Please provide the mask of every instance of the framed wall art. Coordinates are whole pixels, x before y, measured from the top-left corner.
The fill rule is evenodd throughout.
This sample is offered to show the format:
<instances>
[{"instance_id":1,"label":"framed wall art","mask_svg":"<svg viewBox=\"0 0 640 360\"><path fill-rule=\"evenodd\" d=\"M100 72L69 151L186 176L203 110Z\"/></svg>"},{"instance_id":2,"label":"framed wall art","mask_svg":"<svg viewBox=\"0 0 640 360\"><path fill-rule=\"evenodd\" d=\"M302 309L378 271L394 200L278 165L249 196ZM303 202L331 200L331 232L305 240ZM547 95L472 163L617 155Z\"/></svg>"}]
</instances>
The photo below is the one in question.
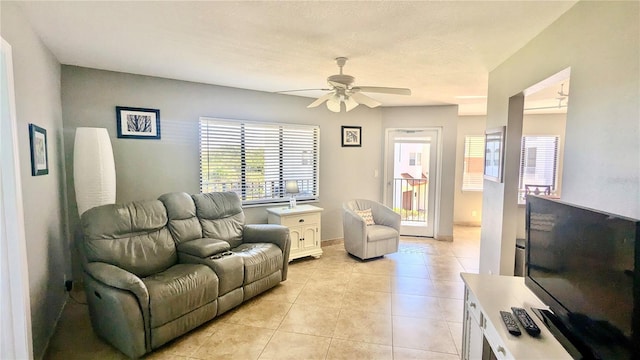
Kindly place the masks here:
<instances>
[{"instance_id":1,"label":"framed wall art","mask_svg":"<svg viewBox=\"0 0 640 360\"><path fill-rule=\"evenodd\" d=\"M30 151L32 176L36 176L48 174L48 169L49 167L48 162L47 137L46 130L34 124L29 124Z\"/></svg>"},{"instance_id":2,"label":"framed wall art","mask_svg":"<svg viewBox=\"0 0 640 360\"><path fill-rule=\"evenodd\" d=\"M485 153L484 176L485 179L501 183L503 178L504 146L504 139L506 127L502 127L486 131L485 136Z\"/></svg>"},{"instance_id":3,"label":"framed wall art","mask_svg":"<svg viewBox=\"0 0 640 360\"><path fill-rule=\"evenodd\" d=\"M362 134L362 130L360 126L342 126L341 128L342 132L341 136L342 142L342 147L362 147L362 140L361 138Z\"/></svg>"},{"instance_id":4,"label":"framed wall art","mask_svg":"<svg viewBox=\"0 0 640 360\"><path fill-rule=\"evenodd\" d=\"M116 106L117 124L117 137L120 138L145 139L159 139L161 138L159 109L152 109Z\"/></svg>"}]
</instances>

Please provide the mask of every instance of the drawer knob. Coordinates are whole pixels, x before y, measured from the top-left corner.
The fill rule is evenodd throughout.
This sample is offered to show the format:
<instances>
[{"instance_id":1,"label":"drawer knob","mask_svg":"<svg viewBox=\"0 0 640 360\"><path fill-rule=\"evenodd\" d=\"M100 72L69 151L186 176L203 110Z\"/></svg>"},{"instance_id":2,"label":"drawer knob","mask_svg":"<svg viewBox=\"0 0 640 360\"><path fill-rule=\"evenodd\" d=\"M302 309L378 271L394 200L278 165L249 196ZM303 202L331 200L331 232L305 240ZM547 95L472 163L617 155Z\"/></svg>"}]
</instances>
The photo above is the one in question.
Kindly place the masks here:
<instances>
[{"instance_id":1,"label":"drawer knob","mask_svg":"<svg viewBox=\"0 0 640 360\"><path fill-rule=\"evenodd\" d=\"M299 219L299 223L303 223L305 220L303 219Z\"/></svg>"},{"instance_id":2,"label":"drawer knob","mask_svg":"<svg viewBox=\"0 0 640 360\"><path fill-rule=\"evenodd\" d=\"M470 305L470 307L475 309L477 307L475 303L474 302L470 302L469 307Z\"/></svg>"},{"instance_id":3,"label":"drawer knob","mask_svg":"<svg viewBox=\"0 0 640 360\"><path fill-rule=\"evenodd\" d=\"M506 356L506 349L505 351L504 347L500 346L498 346L497 350L500 354L501 353Z\"/></svg>"}]
</instances>

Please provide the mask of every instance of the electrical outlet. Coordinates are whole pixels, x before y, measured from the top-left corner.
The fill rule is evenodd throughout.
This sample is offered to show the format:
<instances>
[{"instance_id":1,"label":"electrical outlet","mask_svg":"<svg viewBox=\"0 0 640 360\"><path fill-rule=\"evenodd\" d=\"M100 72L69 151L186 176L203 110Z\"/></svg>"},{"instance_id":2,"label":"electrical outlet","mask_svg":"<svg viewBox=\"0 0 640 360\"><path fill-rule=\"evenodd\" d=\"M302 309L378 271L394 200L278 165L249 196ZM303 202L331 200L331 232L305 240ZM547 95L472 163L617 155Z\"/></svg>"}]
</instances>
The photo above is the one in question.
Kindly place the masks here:
<instances>
[{"instance_id":1,"label":"electrical outlet","mask_svg":"<svg viewBox=\"0 0 640 360\"><path fill-rule=\"evenodd\" d=\"M64 282L64 286L66 291L69 292L71 291L73 287L73 283L72 280L65 280Z\"/></svg>"}]
</instances>

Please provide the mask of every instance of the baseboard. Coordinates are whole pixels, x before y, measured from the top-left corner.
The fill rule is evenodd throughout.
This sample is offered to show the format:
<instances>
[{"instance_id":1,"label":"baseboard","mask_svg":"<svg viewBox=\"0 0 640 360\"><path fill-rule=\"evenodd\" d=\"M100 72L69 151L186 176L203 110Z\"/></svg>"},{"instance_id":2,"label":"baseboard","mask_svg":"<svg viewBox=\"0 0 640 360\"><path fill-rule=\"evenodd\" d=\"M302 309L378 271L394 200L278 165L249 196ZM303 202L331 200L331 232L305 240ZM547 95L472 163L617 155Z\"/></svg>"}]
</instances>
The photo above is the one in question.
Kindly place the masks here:
<instances>
[{"instance_id":1,"label":"baseboard","mask_svg":"<svg viewBox=\"0 0 640 360\"><path fill-rule=\"evenodd\" d=\"M437 235L434 239L439 241L448 242L453 242L454 239L452 235Z\"/></svg>"},{"instance_id":2,"label":"baseboard","mask_svg":"<svg viewBox=\"0 0 640 360\"><path fill-rule=\"evenodd\" d=\"M479 227L481 226L481 222L479 221L463 221L459 222L455 222L454 225L454 226L458 226L475 227Z\"/></svg>"},{"instance_id":3,"label":"baseboard","mask_svg":"<svg viewBox=\"0 0 640 360\"><path fill-rule=\"evenodd\" d=\"M345 241L341 238L339 238L335 239L323 240L321 242L321 247L325 247L327 246L343 244L344 242Z\"/></svg>"}]
</instances>

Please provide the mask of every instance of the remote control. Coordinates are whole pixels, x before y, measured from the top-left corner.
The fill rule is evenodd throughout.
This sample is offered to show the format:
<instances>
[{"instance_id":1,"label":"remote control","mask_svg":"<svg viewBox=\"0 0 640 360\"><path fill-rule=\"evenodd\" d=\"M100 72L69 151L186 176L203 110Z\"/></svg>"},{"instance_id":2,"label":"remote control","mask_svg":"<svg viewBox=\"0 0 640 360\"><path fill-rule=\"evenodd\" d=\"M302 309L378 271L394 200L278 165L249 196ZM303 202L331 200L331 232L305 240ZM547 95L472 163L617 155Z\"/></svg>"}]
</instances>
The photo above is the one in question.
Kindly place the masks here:
<instances>
[{"instance_id":1,"label":"remote control","mask_svg":"<svg viewBox=\"0 0 640 360\"><path fill-rule=\"evenodd\" d=\"M504 323L510 334L517 336L521 336L521 332L512 314L508 312L504 311L500 311L501 316Z\"/></svg>"},{"instance_id":2,"label":"remote control","mask_svg":"<svg viewBox=\"0 0 640 360\"><path fill-rule=\"evenodd\" d=\"M538 336L541 332L539 328L528 314L525 309L516 307L512 307L511 309L522 325L527 333L532 336Z\"/></svg>"}]
</instances>

